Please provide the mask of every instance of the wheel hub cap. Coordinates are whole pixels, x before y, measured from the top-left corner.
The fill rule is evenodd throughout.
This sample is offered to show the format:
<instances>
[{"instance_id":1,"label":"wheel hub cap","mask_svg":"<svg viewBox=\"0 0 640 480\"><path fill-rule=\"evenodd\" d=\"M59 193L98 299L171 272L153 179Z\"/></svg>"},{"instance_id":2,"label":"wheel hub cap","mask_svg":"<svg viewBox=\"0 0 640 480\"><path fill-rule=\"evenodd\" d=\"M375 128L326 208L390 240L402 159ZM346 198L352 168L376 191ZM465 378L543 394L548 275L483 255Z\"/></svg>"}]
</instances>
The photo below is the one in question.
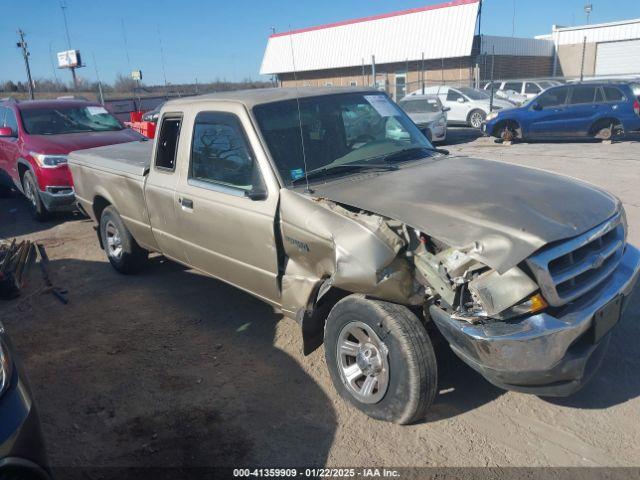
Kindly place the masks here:
<instances>
[{"instance_id":1,"label":"wheel hub cap","mask_svg":"<svg viewBox=\"0 0 640 480\"><path fill-rule=\"evenodd\" d=\"M351 395L362 403L371 404L379 402L384 396L389 386L389 371L388 350L386 346L370 326L362 322L354 321L344 326L338 337L337 356L338 367L342 381Z\"/></svg>"},{"instance_id":2,"label":"wheel hub cap","mask_svg":"<svg viewBox=\"0 0 640 480\"><path fill-rule=\"evenodd\" d=\"M109 221L105 226L107 245L107 252L109 256L115 259L121 259L123 251L122 242L119 231L113 222Z\"/></svg>"}]
</instances>

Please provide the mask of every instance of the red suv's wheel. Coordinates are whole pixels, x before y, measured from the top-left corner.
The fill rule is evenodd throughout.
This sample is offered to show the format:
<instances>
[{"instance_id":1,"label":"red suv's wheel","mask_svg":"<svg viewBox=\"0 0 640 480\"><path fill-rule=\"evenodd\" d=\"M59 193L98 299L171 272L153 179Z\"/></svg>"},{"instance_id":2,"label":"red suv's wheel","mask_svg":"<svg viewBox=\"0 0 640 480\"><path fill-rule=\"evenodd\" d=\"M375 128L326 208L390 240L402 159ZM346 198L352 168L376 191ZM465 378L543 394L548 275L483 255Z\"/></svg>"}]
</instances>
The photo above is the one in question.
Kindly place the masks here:
<instances>
[{"instance_id":1,"label":"red suv's wheel","mask_svg":"<svg viewBox=\"0 0 640 480\"><path fill-rule=\"evenodd\" d=\"M23 177L23 190L25 196L29 202L31 208L31 212L34 218L38 221L46 221L49 217L50 213L42 201L39 193L39 189L33 173L30 171L26 171Z\"/></svg>"}]
</instances>

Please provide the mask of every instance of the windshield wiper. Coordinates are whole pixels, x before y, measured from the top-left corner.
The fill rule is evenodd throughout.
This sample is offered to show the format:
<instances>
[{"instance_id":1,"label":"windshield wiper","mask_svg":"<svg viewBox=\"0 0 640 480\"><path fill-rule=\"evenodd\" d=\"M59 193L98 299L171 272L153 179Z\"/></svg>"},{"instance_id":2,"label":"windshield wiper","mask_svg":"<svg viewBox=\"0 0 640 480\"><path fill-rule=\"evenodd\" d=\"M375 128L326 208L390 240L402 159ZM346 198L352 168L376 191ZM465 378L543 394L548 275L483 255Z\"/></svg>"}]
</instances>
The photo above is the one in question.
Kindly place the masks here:
<instances>
[{"instance_id":1,"label":"windshield wiper","mask_svg":"<svg viewBox=\"0 0 640 480\"><path fill-rule=\"evenodd\" d=\"M398 169L398 167L390 164L371 164L354 163L350 164L341 164L328 167L322 167L310 171L301 177L292 180L292 185L304 180L313 178L322 177L333 170L348 170L352 169L357 170L361 169L366 170L392 171Z\"/></svg>"},{"instance_id":2,"label":"windshield wiper","mask_svg":"<svg viewBox=\"0 0 640 480\"><path fill-rule=\"evenodd\" d=\"M404 148L400 150L387 154L381 157L382 161L386 162L390 162L396 160L400 160L404 157L412 153L415 153L427 151L435 153L442 153L434 148L424 147L412 147Z\"/></svg>"}]
</instances>

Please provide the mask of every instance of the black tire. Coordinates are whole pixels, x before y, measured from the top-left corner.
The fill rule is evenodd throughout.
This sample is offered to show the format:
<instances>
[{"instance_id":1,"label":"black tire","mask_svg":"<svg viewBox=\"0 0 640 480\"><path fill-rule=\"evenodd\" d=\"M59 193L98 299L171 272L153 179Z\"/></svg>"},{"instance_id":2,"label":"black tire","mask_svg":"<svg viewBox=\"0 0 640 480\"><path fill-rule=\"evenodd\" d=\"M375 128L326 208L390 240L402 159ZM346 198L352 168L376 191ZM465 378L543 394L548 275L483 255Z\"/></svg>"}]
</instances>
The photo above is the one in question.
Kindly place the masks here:
<instances>
[{"instance_id":1,"label":"black tire","mask_svg":"<svg viewBox=\"0 0 640 480\"><path fill-rule=\"evenodd\" d=\"M112 266L119 272L125 274L133 274L138 272L144 267L147 262L149 252L139 246L125 225L117 211L113 206L108 206L103 210L100 220L100 237L108 259Z\"/></svg>"},{"instance_id":2,"label":"black tire","mask_svg":"<svg viewBox=\"0 0 640 480\"><path fill-rule=\"evenodd\" d=\"M44 222L50 218L50 213L42 201L38 184L33 174L29 169L24 173L22 181L24 194L29 203L31 213L34 219L40 222Z\"/></svg>"},{"instance_id":3,"label":"black tire","mask_svg":"<svg viewBox=\"0 0 640 480\"><path fill-rule=\"evenodd\" d=\"M400 424L409 424L424 418L427 410L434 400L437 392L437 364L432 344L425 328L417 316L404 306L376 300L371 300L359 295L351 295L336 303L326 320L324 340L326 361L334 386L341 396L370 417ZM361 328L362 325L371 330L383 345L381 349L374 349L375 353L370 358L386 358L388 367L386 387L383 392L379 387L372 395L382 396L379 400L372 398L369 402L359 399L347 380L344 371L343 362L349 359L349 355L338 355L338 344L349 338L356 340L355 336L344 336L344 332L348 332L353 328ZM369 348L367 342L359 342L358 354L362 360L362 352ZM354 356L354 361L347 366L352 367L354 362L360 368L360 364ZM367 377L363 372L362 389ZM386 355L377 356L386 349ZM377 383L375 389L383 383ZM384 375L383 371L377 375Z\"/></svg>"},{"instance_id":4,"label":"black tire","mask_svg":"<svg viewBox=\"0 0 640 480\"><path fill-rule=\"evenodd\" d=\"M467 118L467 125L473 128L480 129L482 125L486 118L486 114L483 110L475 109L470 112Z\"/></svg>"}]
</instances>

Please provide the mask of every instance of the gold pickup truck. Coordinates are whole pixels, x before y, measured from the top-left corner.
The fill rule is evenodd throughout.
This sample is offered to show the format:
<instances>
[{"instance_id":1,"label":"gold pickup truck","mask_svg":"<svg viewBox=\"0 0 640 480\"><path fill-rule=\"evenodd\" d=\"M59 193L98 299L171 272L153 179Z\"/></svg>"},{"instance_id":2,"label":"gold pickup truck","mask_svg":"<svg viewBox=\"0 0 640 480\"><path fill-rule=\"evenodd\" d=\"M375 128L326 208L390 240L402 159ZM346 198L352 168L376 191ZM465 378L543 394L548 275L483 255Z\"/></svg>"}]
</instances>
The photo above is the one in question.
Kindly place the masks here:
<instances>
[{"instance_id":1,"label":"gold pickup truck","mask_svg":"<svg viewBox=\"0 0 640 480\"><path fill-rule=\"evenodd\" d=\"M438 371L432 340L442 336L460 358L494 384L502 388L541 395L569 395L582 386L597 369L639 273L640 253L626 242L627 228L624 208L615 197L586 183L538 170L498 162L453 156L434 148L412 122L383 92L353 89L289 89L281 88L214 94L171 101L162 106L155 142L136 142L73 152L69 157L79 207L98 223L99 239L113 267L124 274L141 270L151 251L233 285L269 303L300 323L305 354L324 344L327 365L335 387L343 397L374 418L408 424L422 418L437 393Z\"/></svg>"}]
</instances>

